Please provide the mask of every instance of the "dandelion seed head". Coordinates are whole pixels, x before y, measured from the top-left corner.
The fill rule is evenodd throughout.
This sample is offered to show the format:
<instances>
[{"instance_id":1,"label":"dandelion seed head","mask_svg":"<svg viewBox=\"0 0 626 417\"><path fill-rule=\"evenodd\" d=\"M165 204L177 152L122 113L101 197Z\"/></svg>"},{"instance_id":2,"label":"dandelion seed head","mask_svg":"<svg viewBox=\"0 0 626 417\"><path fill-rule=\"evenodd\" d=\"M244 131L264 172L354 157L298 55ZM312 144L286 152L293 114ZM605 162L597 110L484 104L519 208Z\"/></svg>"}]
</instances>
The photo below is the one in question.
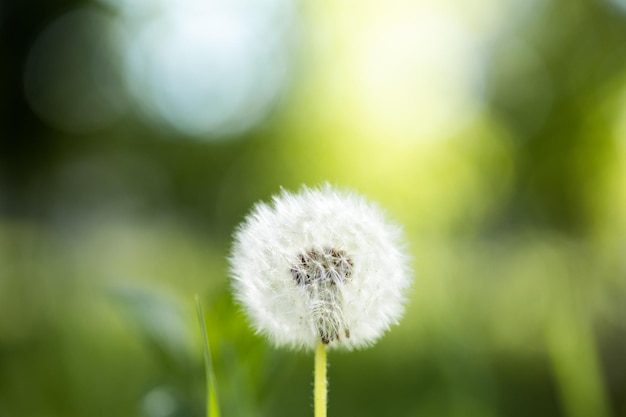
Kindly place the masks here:
<instances>
[{"instance_id":1,"label":"dandelion seed head","mask_svg":"<svg viewBox=\"0 0 626 417\"><path fill-rule=\"evenodd\" d=\"M391 325L396 324L403 314L406 290L410 283L410 273L400 228L389 222L378 207L355 193L338 190L329 185L318 188L302 188L297 194L283 191L268 203L257 204L236 231L230 261L235 296L244 309L257 332L266 334L276 346L313 349L319 340L331 347L360 348L374 343Z\"/></svg>"}]
</instances>

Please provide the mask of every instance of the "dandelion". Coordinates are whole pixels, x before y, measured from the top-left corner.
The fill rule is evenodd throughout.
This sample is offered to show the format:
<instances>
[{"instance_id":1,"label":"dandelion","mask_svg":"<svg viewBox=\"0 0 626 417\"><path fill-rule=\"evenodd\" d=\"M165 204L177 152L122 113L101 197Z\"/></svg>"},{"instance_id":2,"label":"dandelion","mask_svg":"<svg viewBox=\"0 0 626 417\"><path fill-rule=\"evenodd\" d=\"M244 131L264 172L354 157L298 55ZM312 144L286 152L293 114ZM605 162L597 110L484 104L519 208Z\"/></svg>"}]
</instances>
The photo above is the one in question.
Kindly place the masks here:
<instances>
[{"instance_id":1,"label":"dandelion","mask_svg":"<svg viewBox=\"0 0 626 417\"><path fill-rule=\"evenodd\" d=\"M257 332L267 335L274 345L316 351L316 416L325 415L325 356L326 348L344 348L350 350L371 345L392 325L397 323L403 314L405 299L404 293L410 283L408 257L404 251L401 229L387 220L383 212L375 205L355 193L338 190L328 185L318 188L302 188L296 195L285 191L273 197L271 204L258 203L236 232L230 261L234 292Z\"/></svg>"}]
</instances>

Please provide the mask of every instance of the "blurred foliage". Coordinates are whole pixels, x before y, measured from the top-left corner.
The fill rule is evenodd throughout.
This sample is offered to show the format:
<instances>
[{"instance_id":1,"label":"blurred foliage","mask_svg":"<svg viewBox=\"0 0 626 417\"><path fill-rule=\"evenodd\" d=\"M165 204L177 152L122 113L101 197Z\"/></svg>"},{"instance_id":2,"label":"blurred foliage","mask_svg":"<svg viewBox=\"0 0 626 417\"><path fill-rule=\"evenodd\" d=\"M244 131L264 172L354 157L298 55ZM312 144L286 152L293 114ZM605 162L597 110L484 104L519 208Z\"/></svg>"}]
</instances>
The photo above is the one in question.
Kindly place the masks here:
<instances>
[{"instance_id":1,"label":"blurred foliage","mask_svg":"<svg viewBox=\"0 0 626 417\"><path fill-rule=\"evenodd\" d=\"M312 354L277 350L252 332L229 293L227 260L231 233L252 205L280 190L327 181L355 189L380 203L406 230L417 276L405 319L370 350L329 353L330 415L626 417L626 160L626 7L622 0L447 1L321 2L212 2L206 28L219 27L222 16L234 31L204 33L162 25L193 1L54 0L0 1L0 417L89 416L200 417L206 404L201 334L194 313L194 293L203 300L223 416L286 416L312 412ZM169 29L158 40L199 38L214 49L186 51L185 57L158 55L149 37L155 27ZM265 42L259 49L237 49L247 38ZM176 103L201 115L170 111ZM198 69L184 59L198 55ZM252 30L279 31L262 37ZM227 86L247 87L228 94Z\"/></svg>"}]
</instances>

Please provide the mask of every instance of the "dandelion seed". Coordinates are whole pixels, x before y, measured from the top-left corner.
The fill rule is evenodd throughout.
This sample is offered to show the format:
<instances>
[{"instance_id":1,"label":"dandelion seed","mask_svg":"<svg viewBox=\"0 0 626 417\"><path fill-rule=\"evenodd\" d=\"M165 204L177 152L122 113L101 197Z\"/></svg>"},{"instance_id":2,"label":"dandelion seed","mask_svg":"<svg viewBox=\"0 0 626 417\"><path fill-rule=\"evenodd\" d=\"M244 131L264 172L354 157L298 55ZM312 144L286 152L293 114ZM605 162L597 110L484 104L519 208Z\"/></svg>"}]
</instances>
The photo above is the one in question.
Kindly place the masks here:
<instances>
[{"instance_id":1,"label":"dandelion seed","mask_svg":"<svg viewBox=\"0 0 626 417\"><path fill-rule=\"evenodd\" d=\"M256 206L235 233L234 244L230 260L235 296L244 308L257 332L266 334L275 345L297 348L314 349L320 342L331 347L359 348L372 344L393 324L397 323L403 314L404 294L410 283L408 260L403 248L400 228L389 222L379 208L355 193L338 190L328 185L318 188L303 188L295 194L284 191L273 198L271 204L261 203Z\"/></svg>"}]
</instances>

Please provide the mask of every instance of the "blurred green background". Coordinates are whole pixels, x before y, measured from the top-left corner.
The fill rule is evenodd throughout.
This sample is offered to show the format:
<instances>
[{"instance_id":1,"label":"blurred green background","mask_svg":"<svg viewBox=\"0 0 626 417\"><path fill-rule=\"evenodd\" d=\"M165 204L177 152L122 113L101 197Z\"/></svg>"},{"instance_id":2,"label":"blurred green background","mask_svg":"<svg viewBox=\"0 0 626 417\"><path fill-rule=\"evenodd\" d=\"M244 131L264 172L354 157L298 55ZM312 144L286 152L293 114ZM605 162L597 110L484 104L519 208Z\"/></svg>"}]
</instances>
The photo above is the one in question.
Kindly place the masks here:
<instances>
[{"instance_id":1,"label":"blurred green background","mask_svg":"<svg viewBox=\"0 0 626 417\"><path fill-rule=\"evenodd\" d=\"M330 352L330 416L492 417L541 416L594 417L626 416L626 0L395 0L384 1L209 0L1 0L0 5L0 417L73 417L86 416L203 417L205 392L200 331L195 316L193 294L199 294L205 307L224 417L312 415L312 354L275 350L251 331L229 295L227 261L232 231L254 203L280 190L329 182L354 189L376 201L405 229L417 273L405 318L374 347L360 352Z\"/></svg>"}]
</instances>

